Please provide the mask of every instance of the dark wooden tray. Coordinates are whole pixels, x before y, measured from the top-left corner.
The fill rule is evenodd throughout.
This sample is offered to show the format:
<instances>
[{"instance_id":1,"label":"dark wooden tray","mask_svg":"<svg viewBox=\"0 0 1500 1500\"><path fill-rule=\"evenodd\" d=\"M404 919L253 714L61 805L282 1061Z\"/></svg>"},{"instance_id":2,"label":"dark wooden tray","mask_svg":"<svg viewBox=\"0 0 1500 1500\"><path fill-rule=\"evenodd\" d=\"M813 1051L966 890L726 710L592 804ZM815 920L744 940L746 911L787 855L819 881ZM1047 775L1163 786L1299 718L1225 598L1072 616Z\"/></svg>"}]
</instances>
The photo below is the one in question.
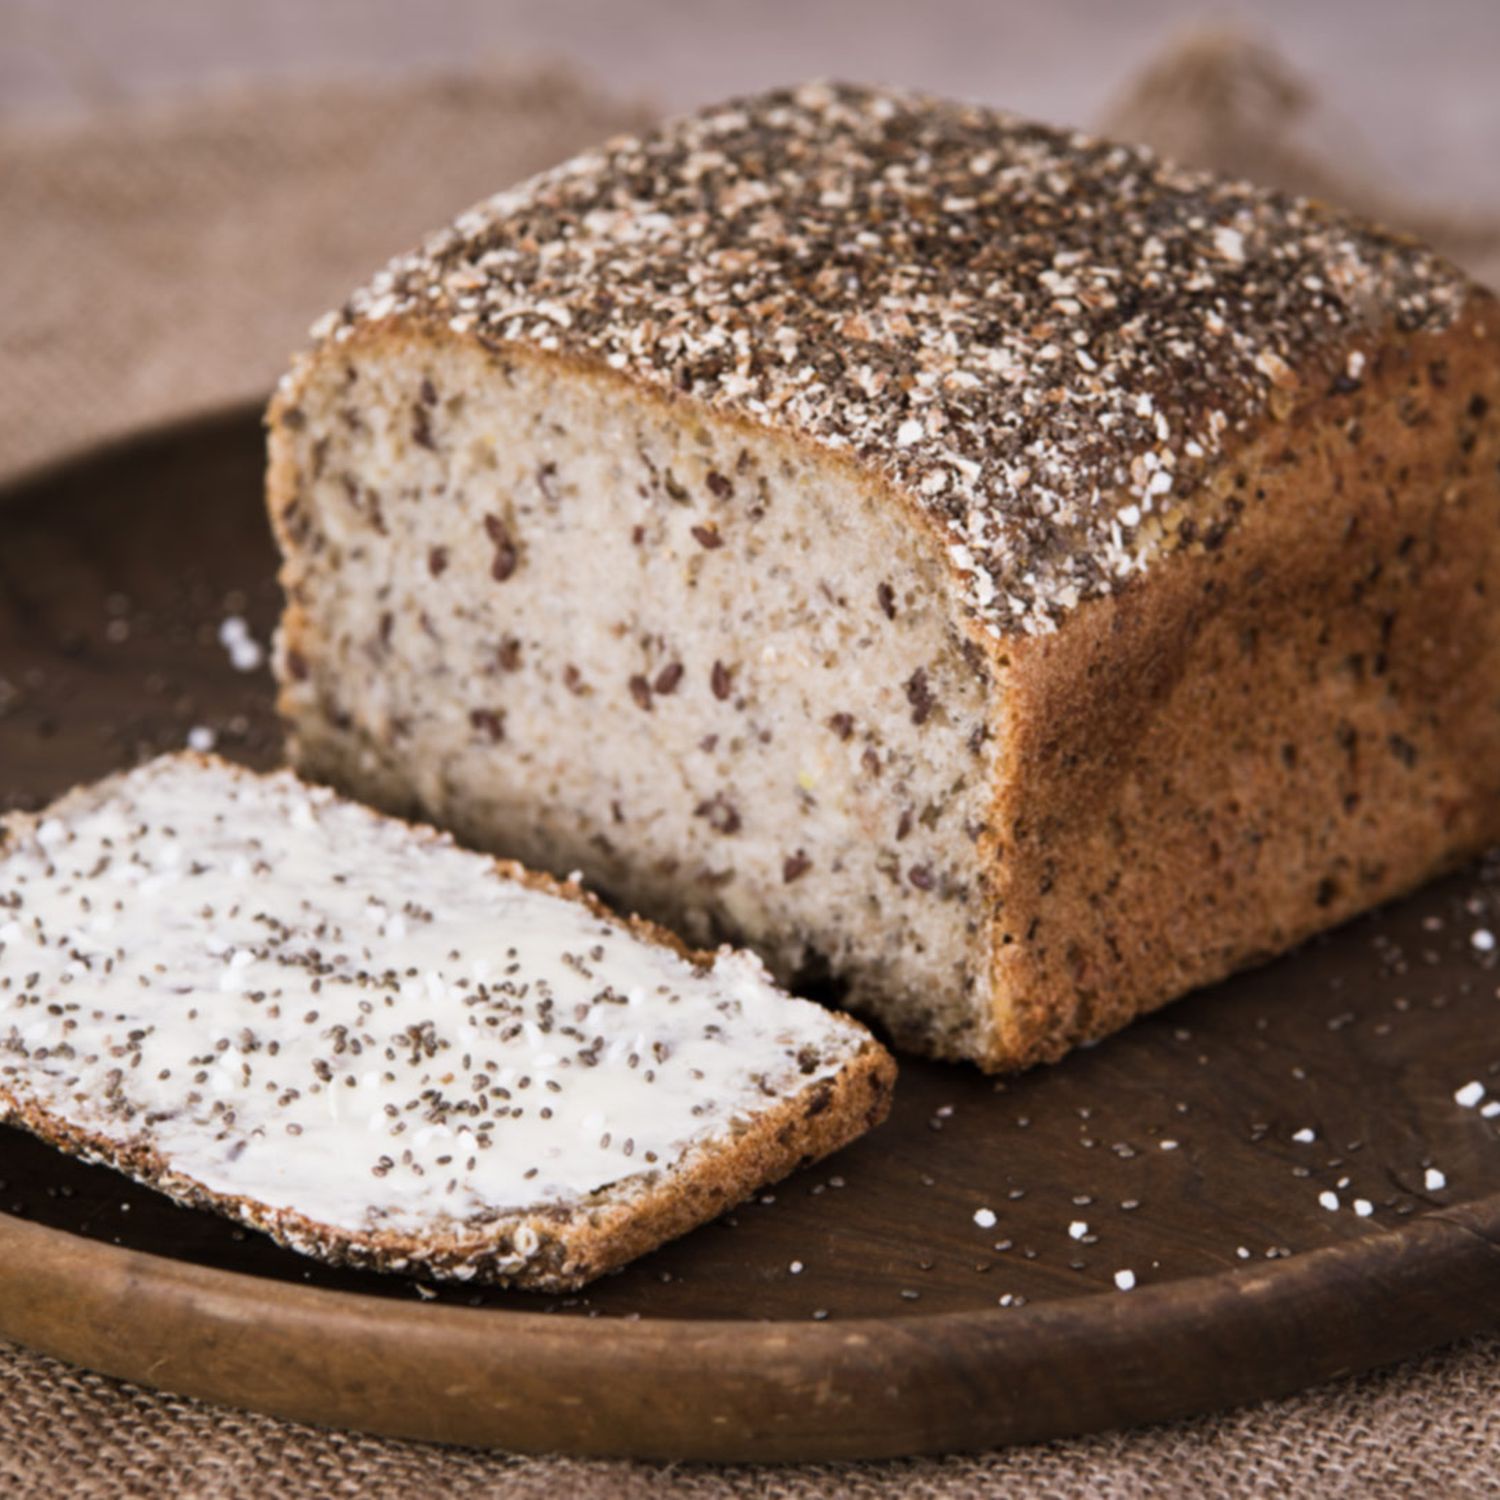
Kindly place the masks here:
<instances>
[{"instance_id":1,"label":"dark wooden tray","mask_svg":"<svg viewBox=\"0 0 1500 1500\"><path fill-rule=\"evenodd\" d=\"M164 1388L313 1421L504 1448L689 1458L855 1457L979 1447L1173 1416L1283 1393L1500 1323L1500 1123L1453 1097L1471 1079L1500 1088L1500 953L1474 934L1500 928L1500 867L1478 866L1048 1069L999 1084L966 1069L906 1063L892 1121L861 1144L575 1298L453 1290L324 1269L207 1215L177 1208L105 1170L72 1162L12 1130L0 1138L0 1333L67 1359ZM239 411L83 457L0 496L0 803L23 807L212 726L225 753L265 766L279 754L268 673L233 671L217 633L224 616L242 613L263 642L277 614L272 549L260 509L261 442L255 414Z\"/></svg>"}]
</instances>

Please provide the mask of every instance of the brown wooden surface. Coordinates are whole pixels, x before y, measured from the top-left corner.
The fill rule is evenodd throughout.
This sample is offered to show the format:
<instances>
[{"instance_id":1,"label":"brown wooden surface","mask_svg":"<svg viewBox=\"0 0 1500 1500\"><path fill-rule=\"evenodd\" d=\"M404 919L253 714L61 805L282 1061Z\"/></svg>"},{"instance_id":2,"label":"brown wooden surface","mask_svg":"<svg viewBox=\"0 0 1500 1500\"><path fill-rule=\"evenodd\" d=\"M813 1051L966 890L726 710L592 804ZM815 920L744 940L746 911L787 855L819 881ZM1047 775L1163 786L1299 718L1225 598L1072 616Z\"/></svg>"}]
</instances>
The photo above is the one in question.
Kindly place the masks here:
<instances>
[{"instance_id":1,"label":"brown wooden surface","mask_svg":"<svg viewBox=\"0 0 1500 1500\"><path fill-rule=\"evenodd\" d=\"M990 1445L1176 1415L1292 1390L1500 1323L1500 1122L1455 1104L1454 1089L1474 1078L1500 1088L1500 953L1475 948L1474 932L1500 928L1500 867L1479 866L1048 1069L999 1085L967 1069L905 1063L892 1122L864 1142L579 1296L562 1298L431 1287L321 1268L213 1217L176 1208L107 1171L70 1161L12 1130L0 1133L0 1333L81 1363L170 1389L304 1419L518 1449L692 1457L866 1456ZM255 416L242 412L91 457L0 498L0 805L31 806L72 784L184 741L190 726L211 725L224 752L266 766L278 755L268 673L236 674L216 636L223 616L242 612L263 641L277 612L271 549L259 508L260 442ZM1427 1165L1446 1173L1446 1189L1424 1188ZM1129 1268L1138 1289L1117 1292L1113 1273ZM981 1206L999 1218L988 1231L972 1221Z\"/></svg>"}]
</instances>

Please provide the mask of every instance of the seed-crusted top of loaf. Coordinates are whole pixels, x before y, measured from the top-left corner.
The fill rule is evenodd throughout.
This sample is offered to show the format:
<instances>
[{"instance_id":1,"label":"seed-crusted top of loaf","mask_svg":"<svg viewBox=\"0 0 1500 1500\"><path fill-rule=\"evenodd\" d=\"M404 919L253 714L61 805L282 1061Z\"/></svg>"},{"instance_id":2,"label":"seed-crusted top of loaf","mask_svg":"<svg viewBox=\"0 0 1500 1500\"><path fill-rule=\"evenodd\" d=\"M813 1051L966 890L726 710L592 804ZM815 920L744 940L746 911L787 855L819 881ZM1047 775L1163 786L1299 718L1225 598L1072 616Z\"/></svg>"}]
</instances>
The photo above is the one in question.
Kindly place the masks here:
<instances>
[{"instance_id":1,"label":"seed-crusted top of loaf","mask_svg":"<svg viewBox=\"0 0 1500 1500\"><path fill-rule=\"evenodd\" d=\"M1312 370L1340 386L1359 382L1362 332L1445 327L1473 290L1461 273L1430 252L1307 202L1171 167L1143 150L1043 127L983 108L861 87L813 84L726 105L591 152L482 204L386 270L313 334L342 339L359 326L414 312L487 340L598 358L629 375L850 453L910 493L941 529L973 615L993 634L1047 631L1080 600L1107 594L1169 546L1209 542L1231 518L1211 513L1199 487L1234 432L1254 422L1281 386Z\"/></svg>"}]
</instances>

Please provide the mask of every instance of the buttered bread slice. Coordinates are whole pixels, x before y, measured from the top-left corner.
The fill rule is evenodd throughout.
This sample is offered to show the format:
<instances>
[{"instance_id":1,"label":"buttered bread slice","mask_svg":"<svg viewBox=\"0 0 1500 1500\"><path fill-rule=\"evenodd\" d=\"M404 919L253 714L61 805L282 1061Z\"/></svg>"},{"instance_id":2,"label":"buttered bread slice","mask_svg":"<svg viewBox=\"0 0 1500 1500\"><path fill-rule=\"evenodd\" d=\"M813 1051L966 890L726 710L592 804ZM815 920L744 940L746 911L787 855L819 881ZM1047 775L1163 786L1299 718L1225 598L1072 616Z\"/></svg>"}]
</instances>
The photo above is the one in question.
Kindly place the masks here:
<instances>
[{"instance_id":1,"label":"buttered bread slice","mask_svg":"<svg viewBox=\"0 0 1500 1500\"><path fill-rule=\"evenodd\" d=\"M458 848L445 835L386 818L283 773L261 777L212 758L178 754L68 795L39 817L14 816L0 823L0 1116L72 1152L109 1164L185 1203L213 1208L320 1259L383 1270L547 1288L574 1287L697 1225L771 1180L848 1142L884 1117L895 1069L889 1057L858 1024L780 992L756 958L732 950L692 954L659 928L615 917L579 889Z\"/></svg>"}]
</instances>

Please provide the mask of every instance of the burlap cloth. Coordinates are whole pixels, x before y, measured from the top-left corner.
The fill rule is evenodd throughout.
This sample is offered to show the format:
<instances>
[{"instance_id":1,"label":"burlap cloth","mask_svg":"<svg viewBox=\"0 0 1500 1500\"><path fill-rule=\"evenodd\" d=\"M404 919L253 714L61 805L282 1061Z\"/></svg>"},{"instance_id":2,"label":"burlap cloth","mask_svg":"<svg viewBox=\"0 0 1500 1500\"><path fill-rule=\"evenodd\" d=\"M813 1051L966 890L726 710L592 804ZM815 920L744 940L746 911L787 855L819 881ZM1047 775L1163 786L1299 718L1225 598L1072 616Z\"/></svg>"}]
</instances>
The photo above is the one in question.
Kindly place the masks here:
<instances>
[{"instance_id":1,"label":"burlap cloth","mask_svg":"<svg viewBox=\"0 0 1500 1500\"><path fill-rule=\"evenodd\" d=\"M643 115L641 109L609 103L557 73L242 94L62 127L0 131L0 212L6 264L0 291L0 475L34 467L70 450L147 424L265 392L311 319L378 262L465 203ZM7 1497L114 1496L503 1496L880 1497L1226 1495L1492 1495L1500 1485L1500 1339L1487 1338L1292 1400L1189 1422L969 1458L861 1465L714 1469L518 1458L325 1432L158 1395L0 1345L0 1493ZM1213 37L1178 48L1123 93L1106 117L1110 127L1195 162L1343 201L1424 233L1489 280L1500 274L1500 221L1480 208L1454 212L1393 200L1317 139L1314 95L1275 58L1252 46Z\"/></svg>"}]
</instances>

